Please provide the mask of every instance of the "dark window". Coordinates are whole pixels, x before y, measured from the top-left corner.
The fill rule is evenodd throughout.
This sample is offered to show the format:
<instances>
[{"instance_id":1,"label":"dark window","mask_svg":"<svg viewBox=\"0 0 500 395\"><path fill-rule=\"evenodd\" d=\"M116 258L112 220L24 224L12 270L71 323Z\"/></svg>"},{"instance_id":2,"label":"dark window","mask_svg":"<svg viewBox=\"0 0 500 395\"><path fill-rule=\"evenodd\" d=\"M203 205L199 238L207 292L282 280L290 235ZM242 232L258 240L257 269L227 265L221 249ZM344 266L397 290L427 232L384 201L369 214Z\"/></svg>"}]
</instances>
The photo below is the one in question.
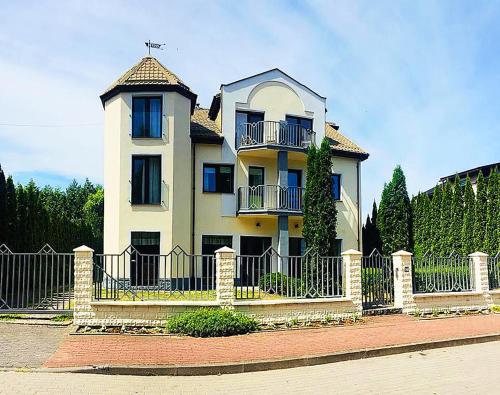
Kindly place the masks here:
<instances>
[{"instance_id":1,"label":"dark window","mask_svg":"<svg viewBox=\"0 0 500 395\"><path fill-rule=\"evenodd\" d=\"M160 204L161 200L161 156L132 156L132 204Z\"/></svg>"},{"instance_id":2,"label":"dark window","mask_svg":"<svg viewBox=\"0 0 500 395\"><path fill-rule=\"evenodd\" d=\"M233 165L208 164L204 164L203 169L203 192L233 193L234 167Z\"/></svg>"},{"instance_id":3,"label":"dark window","mask_svg":"<svg viewBox=\"0 0 500 395\"><path fill-rule=\"evenodd\" d=\"M331 256L341 256L342 248L342 240L340 239L335 239L332 244L328 255Z\"/></svg>"},{"instance_id":4,"label":"dark window","mask_svg":"<svg viewBox=\"0 0 500 395\"><path fill-rule=\"evenodd\" d=\"M159 274L160 235L160 232L131 232L131 243L135 250L131 255L130 262L130 277L132 286L153 286L158 284Z\"/></svg>"},{"instance_id":5,"label":"dark window","mask_svg":"<svg viewBox=\"0 0 500 395\"><path fill-rule=\"evenodd\" d=\"M201 289L215 289L215 259L213 256L215 253L215 251L225 246L232 248L232 236L202 235L202 255L204 255L202 261L202 274Z\"/></svg>"},{"instance_id":6,"label":"dark window","mask_svg":"<svg viewBox=\"0 0 500 395\"><path fill-rule=\"evenodd\" d=\"M311 130L312 130L312 119L293 116L286 116L286 120L287 124L292 125L297 125L301 126L306 129Z\"/></svg>"},{"instance_id":7,"label":"dark window","mask_svg":"<svg viewBox=\"0 0 500 395\"><path fill-rule=\"evenodd\" d=\"M132 137L137 138L161 138L162 120L162 101L161 97L133 97L132 102Z\"/></svg>"},{"instance_id":8,"label":"dark window","mask_svg":"<svg viewBox=\"0 0 500 395\"><path fill-rule=\"evenodd\" d=\"M246 141L251 140L257 143L263 143L262 128L253 128L251 124L259 122L264 120L264 113L240 111L236 111L236 147L240 146L242 139Z\"/></svg>"},{"instance_id":9,"label":"dark window","mask_svg":"<svg viewBox=\"0 0 500 395\"><path fill-rule=\"evenodd\" d=\"M249 186L255 186L264 185L264 168L262 167L258 167L250 166L249 169Z\"/></svg>"},{"instance_id":10,"label":"dark window","mask_svg":"<svg viewBox=\"0 0 500 395\"><path fill-rule=\"evenodd\" d=\"M339 174L332 174L331 178L332 190L332 196L333 196L335 200L340 200L341 184L341 175Z\"/></svg>"}]
</instances>

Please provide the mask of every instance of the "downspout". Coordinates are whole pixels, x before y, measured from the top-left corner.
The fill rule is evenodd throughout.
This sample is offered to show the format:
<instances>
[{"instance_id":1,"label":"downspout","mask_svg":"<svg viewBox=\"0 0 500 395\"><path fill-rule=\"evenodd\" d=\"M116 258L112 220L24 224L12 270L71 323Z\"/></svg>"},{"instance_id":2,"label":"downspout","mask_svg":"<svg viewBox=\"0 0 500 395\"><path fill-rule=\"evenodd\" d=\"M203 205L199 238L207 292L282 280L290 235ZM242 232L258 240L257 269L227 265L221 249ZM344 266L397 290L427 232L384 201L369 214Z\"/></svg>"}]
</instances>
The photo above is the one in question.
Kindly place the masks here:
<instances>
[{"instance_id":1,"label":"downspout","mask_svg":"<svg viewBox=\"0 0 500 395\"><path fill-rule=\"evenodd\" d=\"M195 207L196 209L195 202L195 184L196 186L195 177L196 153L196 144L192 143L191 147L192 167L192 191L191 195L192 200L191 215L191 254L195 255ZM192 269L192 273L194 273L194 266Z\"/></svg>"},{"instance_id":2,"label":"downspout","mask_svg":"<svg viewBox=\"0 0 500 395\"><path fill-rule=\"evenodd\" d=\"M360 160L358 160L357 163L357 198L358 224L358 238L357 236L358 244L358 251L361 251L361 212L360 185L361 181L360 174Z\"/></svg>"}]
</instances>

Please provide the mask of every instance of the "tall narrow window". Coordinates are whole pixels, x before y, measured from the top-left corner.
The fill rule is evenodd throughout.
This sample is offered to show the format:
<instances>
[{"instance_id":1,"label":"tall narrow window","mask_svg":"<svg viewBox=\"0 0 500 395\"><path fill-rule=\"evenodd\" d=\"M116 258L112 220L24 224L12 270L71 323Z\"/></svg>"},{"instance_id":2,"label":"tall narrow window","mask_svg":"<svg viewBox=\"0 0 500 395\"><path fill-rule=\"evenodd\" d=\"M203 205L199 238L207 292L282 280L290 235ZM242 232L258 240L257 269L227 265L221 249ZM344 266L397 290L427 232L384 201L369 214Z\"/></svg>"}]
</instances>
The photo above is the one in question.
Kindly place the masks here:
<instances>
[{"instance_id":1,"label":"tall narrow window","mask_svg":"<svg viewBox=\"0 0 500 395\"><path fill-rule=\"evenodd\" d=\"M234 165L208 164L204 164L203 169L203 192L233 193L234 173Z\"/></svg>"},{"instance_id":2,"label":"tall narrow window","mask_svg":"<svg viewBox=\"0 0 500 395\"><path fill-rule=\"evenodd\" d=\"M341 175L339 174L332 174L331 176L332 190L332 196L333 196L335 200L340 200L341 194Z\"/></svg>"},{"instance_id":3,"label":"tall narrow window","mask_svg":"<svg viewBox=\"0 0 500 395\"><path fill-rule=\"evenodd\" d=\"M161 156L132 156L132 204L160 204L161 200Z\"/></svg>"},{"instance_id":4,"label":"tall narrow window","mask_svg":"<svg viewBox=\"0 0 500 395\"><path fill-rule=\"evenodd\" d=\"M133 97L132 102L132 137L137 138L161 138L162 118L162 101L161 97Z\"/></svg>"}]
</instances>

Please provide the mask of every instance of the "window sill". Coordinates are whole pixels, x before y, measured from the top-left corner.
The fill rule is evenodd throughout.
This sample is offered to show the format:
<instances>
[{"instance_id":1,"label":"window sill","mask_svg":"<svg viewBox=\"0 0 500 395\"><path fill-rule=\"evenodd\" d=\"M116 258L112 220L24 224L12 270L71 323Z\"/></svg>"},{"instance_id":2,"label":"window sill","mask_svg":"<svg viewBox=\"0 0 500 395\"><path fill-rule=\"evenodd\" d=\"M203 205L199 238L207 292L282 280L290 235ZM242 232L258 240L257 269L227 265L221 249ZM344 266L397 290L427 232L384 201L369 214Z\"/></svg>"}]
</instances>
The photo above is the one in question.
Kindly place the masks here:
<instances>
[{"instance_id":1,"label":"window sill","mask_svg":"<svg viewBox=\"0 0 500 395\"><path fill-rule=\"evenodd\" d=\"M149 137L145 136L141 137L142 136L136 136L138 137L131 136L132 140L148 140L159 141L163 140L163 137Z\"/></svg>"},{"instance_id":2,"label":"window sill","mask_svg":"<svg viewBox=\"0 0 500 395\"><path fill-rule=\"evenodd\" d=\"M202 191L203 194L222 194L231 195L235 195L235 192L216 192L206 191Z\"/></svg>"},{"instance_id":3,"label":"window sill","mask_svg":"<svg viewBox=\"0 0 500 395\"><path fill-rule=\"evenodd\" d=\"M162 203L131 203L129 204L133 207L162 207Z\"/></svg>"}]
</instances>

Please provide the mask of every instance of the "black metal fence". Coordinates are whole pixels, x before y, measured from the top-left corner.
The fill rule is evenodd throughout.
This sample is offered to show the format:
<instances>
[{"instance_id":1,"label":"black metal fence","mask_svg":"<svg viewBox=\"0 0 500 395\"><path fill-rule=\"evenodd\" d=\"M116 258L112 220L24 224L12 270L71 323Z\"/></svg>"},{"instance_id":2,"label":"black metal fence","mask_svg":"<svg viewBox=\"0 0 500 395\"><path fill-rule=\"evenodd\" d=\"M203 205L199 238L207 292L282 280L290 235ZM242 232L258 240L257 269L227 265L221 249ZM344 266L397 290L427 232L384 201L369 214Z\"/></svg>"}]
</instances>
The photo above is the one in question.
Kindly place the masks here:
<instances>
[{"instance_id":1,"label":"black metal fence","mask_svg":"<svg viewBox=\"0 0 500 395\"><path fill-rule=\"evenodd\" d=\"M490 290L496 289L500 288L500 252L498 252L495 256L489 257L488 258L488 266L489 286Z\"/></svg>"},{"instance_id":2,"label":"black metal fence","mask_svg":"<svg viewBox=\"0 0 500 395\"><path fill-rule=\"evenodd\" d=\"M143 254L137 251L133 246L129 246L120 254L94 254L93 293L94 299L129 300L166 300L170 299L189 300L210 300L216 298L215 255L196 255L188 254L177 245L169 254L164 255L156 254Z\"/></svg>"},{"instance_id":3,"label":"black metal fence","mask_svg":"<svg viewBox=\"0 0 500 395\"><path fill-rule=\"evenodd\" d=\"M474 269L471 260L467 257L461 256L457 254L453 254L443 257L428 255L413 258L413 287L414 293L462 292L465 291L470 291L474 289Z\"/></svg>"},{"instance_id":4,"label":"black metal fence","mask_svg":"<svg viewBox=\"0 0 500 395\"><path fill-rule=\"evenodd\" d=\"M4 245L0 245L0 311L21 312L68 312L73 308L74 272L74 253L57 253L47 244L36 253L14 253Z\"/></svg>"},{"instance_id":5,"label":"black metal fence","mask_svg":"<svg viewBox=\"0 0 500 395\"><path fill-rule=\"evenodd\" d=\"M390 306L394 303L394 286L393 263L391 258L381 254L378 250L374 249L370 255L362 257L362 269L361 273L362 287L362 298L363 308L368 309Z\"/></svg>"},{"instance_id":6,"label":"black metal fence","mask_svg":"<svg viewBox=\"0 0 500 395\"><path fill-rule=\"evenodd\" d=\"M281 256L271 247L261 255L237 255L236 262L235 293L236 299L269 299L292 298L317 298L340 297L345 295L344 272L344 265L341 257L324 257L317 254L307 253L302 256Z\"/></svg>"}]
</instances>

